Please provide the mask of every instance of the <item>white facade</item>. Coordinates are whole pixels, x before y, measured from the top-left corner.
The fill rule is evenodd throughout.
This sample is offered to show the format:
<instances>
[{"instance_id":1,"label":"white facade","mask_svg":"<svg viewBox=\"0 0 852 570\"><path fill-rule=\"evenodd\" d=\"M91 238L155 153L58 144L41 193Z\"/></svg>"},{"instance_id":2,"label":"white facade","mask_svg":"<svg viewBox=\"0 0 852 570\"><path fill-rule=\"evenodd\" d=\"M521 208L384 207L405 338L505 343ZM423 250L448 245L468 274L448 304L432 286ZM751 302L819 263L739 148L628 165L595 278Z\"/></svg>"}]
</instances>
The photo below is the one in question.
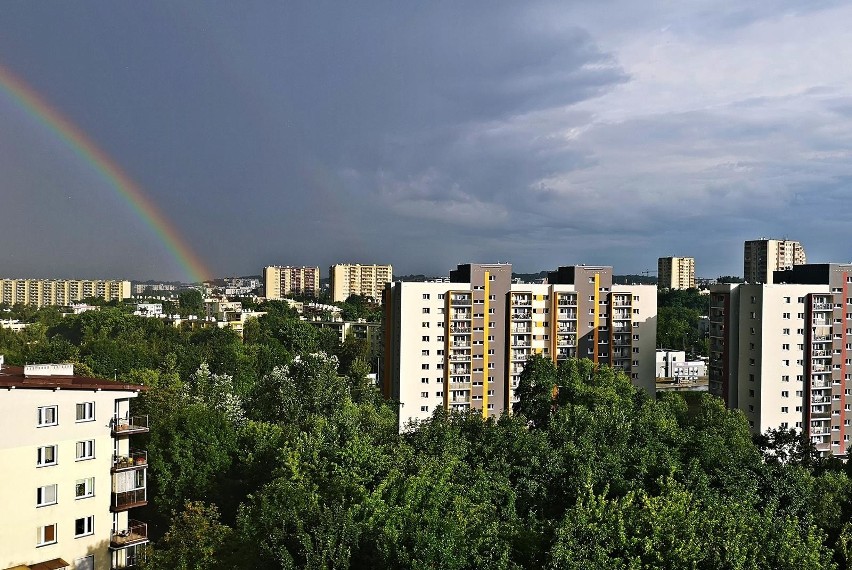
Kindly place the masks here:
<instances>
[{"instance_id":1,"label":"white facade","mask_svg":"<svg viewBox=\"0 0 852 570\"><path fill-rule=\"evenodd\" d=\"M451 282L397 282L386 289L386 307L385 394L400 402L400 426L428 418L438 406L451 410L478 409L486 416L498 416L518 400L514 394L526 360L536 354L558 360L574 357L585 358L623 370L636 385L651 393L655 391L656 287L652 285L612 285L603 277L611 274L611 268L577 267L579 287L569 284L511 284L511 267L506 264L475 265L468 273L476 279L473 283ZM496 281L489 277L493 274L499 275Z\"/></svg>"},{"instance_id":2,"label":"white facade","mask_svg":"<svg viewBox=\"0 0 852 570\"><path fill-rule=\"evenodd\" d=\"M129 400L137 394L135 387L98 380L58 377L45 374L24 376L20 368L3 367L0 374L0 502L3 512L0 522L0 567L7 568L60 559L77 568L100 570L126 567L147 540L147 526L129 522L127 508L145 503L147 454L131 455L129 438L116 435L122 426L129 427Z\"/></svg>"}]
</instances>

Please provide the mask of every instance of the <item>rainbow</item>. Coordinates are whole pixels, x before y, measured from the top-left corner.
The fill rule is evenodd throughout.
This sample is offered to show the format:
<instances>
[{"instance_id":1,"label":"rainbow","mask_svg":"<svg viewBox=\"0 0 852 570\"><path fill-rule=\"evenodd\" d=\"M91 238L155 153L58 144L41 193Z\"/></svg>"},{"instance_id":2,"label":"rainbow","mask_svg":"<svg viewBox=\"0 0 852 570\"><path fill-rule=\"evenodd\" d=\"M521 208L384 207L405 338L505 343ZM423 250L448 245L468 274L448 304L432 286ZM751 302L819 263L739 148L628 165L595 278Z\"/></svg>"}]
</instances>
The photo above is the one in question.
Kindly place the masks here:
<instances>
[{"instance_id":1,"label":"rainbow","mask_svg":"<svg viewBox=\"0 0 852 570\"><path fill-rule=\"evenodd\" d=\"M140 219L148 226L192 282L208 280L212 275L202 260L193 251L173 225L134 181L101 149L78 127L48 103L22 80L0 64L0 87L29 114L66 144L82 159L91 165L127 203Z\"/></svg>"}]
</instances>

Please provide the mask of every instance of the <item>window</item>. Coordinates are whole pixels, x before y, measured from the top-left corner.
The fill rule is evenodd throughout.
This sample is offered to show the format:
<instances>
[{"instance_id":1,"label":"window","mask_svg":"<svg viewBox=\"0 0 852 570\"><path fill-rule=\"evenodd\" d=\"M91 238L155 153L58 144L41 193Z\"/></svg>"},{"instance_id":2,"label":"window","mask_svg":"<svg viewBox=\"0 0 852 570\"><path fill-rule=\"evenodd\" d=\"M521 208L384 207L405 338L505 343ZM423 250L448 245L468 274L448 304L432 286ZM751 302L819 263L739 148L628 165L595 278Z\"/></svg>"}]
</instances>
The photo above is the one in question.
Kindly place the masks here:
<instances>
[{"instance_id":1,"label":"window","mask_svg":"<svg viewBox=\"0 0 852 570\"><path fill-rule=\"evenodd\" d=\"M54 426L58 424L58 406L53 405L53 406L38 407L38 427Z\"/></svg>"},{"instance_id":2,"label":"window","mask_svg":"<svg viewBox=\"0 0 852 570\"><path fill-rule=\"evenodd\" d=\"M782 397L789 397L789 391L782 391L781 394Z\"/></svg>"},{"instance_id":3,"label":"window","mask_svg":"<svg viewBox=\"0 0 852 570\"><path fill-rule=\"evenodd\" d=\"M422 313L425 314L429 314L430 312L430 308L426 307L425 306L422 310Z\"/></svg>"},{"instance_id":4,"label":"window","mask_svg":"<svg viewBox=\"0 0 852 570\"><path fill-rule=\"evenodd\" d=\"M86 498L94 496L94 477L89 477L91 478L80 479L76 481L75 486L75 499L79 499Z\"/></svg>"},{"instance_id":5,"label":"window","mask_svg":"<svg viewBox=\"0 0 852 570\"><path fill-rule=\"evenodd\" d=\"M37 505L38 507L55 504L57 503L57 484L53 484L37 488Z\"/></svg>"},{"instance_id":6,"label":"window","mask_svg":"<svg viewBox=\"0 0 852 570\"><path fill-rule=\"evenodd\" d=\"M785 328L782 330L782 334L786 335L790 335L790 330L789 328Z\"/></svg>"},{"instance_id":7,"label":"window","mask_svg":"<svg viewBox=\"0 0 852 570\"><path fill-rule=\"evenodd\" d=\"M782 314L782 318L786 319L790 319L790 313L786 312Z\"/></svg>"},{"instance_id":8,"label":"window","mask_svg":"<svg viewBox=\"0 0 852 570\"><path fill-rule=\"evenodd\" d=\"M791 302L791 298L789 297L784 297L784 301L785 303L789 303Z\"/></svg>"},{"instance_id":9,"label":"window","mask_svg":"<svg viewBox=\"0 0 852 570\"><path fill-rule=\"evenodd\" d=\"M94 421L95 417L94 408L94 402L85 402L83 403L78 403L76 406L76 422Z\"/></svg>"},{"instance_id":10,"label":"window","mask_svg":"<svg viewBox=\"0 0 852 570\"><path fill-rule=\"evenodd\" d=\"M49 525L38 527L37 542L37 546L40 546L57 543L57 524L55 523Z\"/></svg>"},{"instance_id":11,"label":"window","mask_svg":"<svg viewBox=\"0 0 852 570\"><path fill-rule=\"evenodd\" d=\"M90 535L94 533L94 516L89 516L81 518L75 520L75 538Z\"/></svg>"},{"instance_id":12,"label":"window","mask_svg":"<svg viewBox=\"0 0 852 570\"><path fill-rule=\"evenodd\" d=\"M442 397L443 395L443 391L438 391L435 393L436 397Z\"/></svg>"},{"instance_id":13,"label":"window","mask_svg":"<svg viewBox=\"0 0 852 570\"><path fill-rule=\"evenodd\" d=\"M76 460L86 460L94 458L95 444L95 440L87 440L83 441L76 442Z\"/></svg>"},{"instance_id":14,"label":"window","mask_svg":"<svg viewBox=\"0 0 852 570\"><path fill-rule=\"evenodd\" d=\"M428 406L421 406L420 411L423 412L428 412Z\"/></svg>"},{"instance_id":15,"label":"window","mask_svg":"<svg viewBox=\"0 0 852 570\"><path fill-rule=\"evenodd\" d=\"M493 275L489 275L489 281L495 281L495 276Z\"/></svg>"},{"instance_id":16,"label":"window","mask_svg":"<svg viewBox=\"0 0 852 570\"><path fill-rule=\"evenodd\" d=\"M427 300L431 299L430 298L430 294L426 293L422 294L422 299Z\"/></svg>"},{"instance_id":17,"label":"window","mask_svg":"<svg viewBox=\"0 0 852 570\"><path fill-rule=\"evenodd\" d=\"M429 336L422 336L421 340L424 342L429 342L430 338Z\"/></svg>"},{"instance_id":18,"label":"window","mask_svg":"<svg viewBox=\"0 0 852 570\"><path fill-rule=\"evenodd\" d=\"M789 408L785 406L786 407L781 407L781 413L788 413Z\"/></svg>"},{"instance_id":19,"label":"window","mask_svg":"<svg viewBox=\"0 0 852 570\"><path fill-rule=\"evenodd\" d=\"M439 300L443 300L445 298L445 294L441 293L442 294L438 294L438 298Z\"/></svg>"},{"instance_id":20,"label":"window","mask_svg":"<svg viewBox=\"0 0 852 570\"><path fill-rule=\"evenodd\" d=\"M435 339L439 342L444 342L444 336L439 336ZM428 337L425 337L426 340L428 340Z\"/></svg>"},{"instance_id":21,"label":"window","mask_svg":"<svg viewBox=\"0 0 852 570\"><path fill-rule=\"evenodd\" d=\"M429 322L422 322L422 328L429 328Z\"/></svg>"},{"instance_id":22,"label":"window","mask_svg":"<svg viewBox=\"0 0 852 570\"><path fill-rule=\"evenodd\" d=\"M430 383L429 382L429 378L427 377L422 377L421 379L421 383L426 384Z\"/></svg>"},{"instance_id":23,"label":"window","mask_svg":"<svg viewBox=\"0 0 852 570\"><path fill-rule=\"evenodd\" d=\"M783 383L784 382L789 382L790 380L790 379L789 375L782 375L781 379Z\"/></svg>"},{"instance_id":24,"label":"window","mask_svg":"<svg viewBox=\"0 0 852 570\"><path fill-rule=\"evenodd\" d=\"M782 344L782 350L788 350L790 349L790 345L788 344Z\"/></svg>"},{"instance_id":25,"label":"window","mask_svg":"<svg viewBox=\"0 0 852 570\"><path fill-rule=\"evenodd\" d=\"M429 397L429 393L427 392L421 392L421 398L427 398Z\"/></svg>"},{"instance_id":26,"label":"window","mask_svg":"<svg viewBox=\"0 0 852 570\"><path fill-rule=\"evenodd\" d=\"M429 365L428 363L425 363L421 364L421 369L423 370L427 370L429 369Z\"/></svg>"},{"instance_id":27,"label":"window","mask_svg":"<svg viewBox=\"0 0 852 570\"><path fill-rule=\"evenodd\" d=\"M781 361L784 366L788 366L790 365L790 361L786 359Z\"/></svg>"},{"instance_id":28,"label":"window","mask_svg":"<svg viewBox=\"0 0 852 570\"><path fill-rule=\"evenodd\" d=\"M429 350L427 349L425 349L421 351L421 355L424 356L429 356Z\"/></svg>"},{"instance_id":29,"label":"window","mask_svg":"<svg viewBox=\"0 0 852 570\"><path fill-rule=\"evenodd\" d=\"M57 448L56 444L51 446L39 447L37 451L37 467L56 465L57 463Z\"/></svg>"}]
</instances>

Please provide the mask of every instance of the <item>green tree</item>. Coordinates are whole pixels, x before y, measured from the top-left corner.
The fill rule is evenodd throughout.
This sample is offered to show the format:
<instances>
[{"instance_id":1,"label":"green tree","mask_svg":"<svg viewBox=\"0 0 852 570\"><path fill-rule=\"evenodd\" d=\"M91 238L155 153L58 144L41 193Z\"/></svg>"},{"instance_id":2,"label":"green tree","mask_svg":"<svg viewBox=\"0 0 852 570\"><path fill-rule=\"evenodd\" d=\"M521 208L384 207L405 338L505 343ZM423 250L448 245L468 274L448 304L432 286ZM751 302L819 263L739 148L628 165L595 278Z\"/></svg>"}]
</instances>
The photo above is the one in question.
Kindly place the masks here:
<instances>
[{"instance_id":1,"label":"green tree","mask_svg":"<svg viewBox=\"0 0 852 570\"><path fill-rule=\"evenodd\" d=\"M149 557L142 565L142 570L153 570L166 568L174 570L226 570L235 567L229 563L228 544L232 537L232 530L220 522L219 511L215 505L201 502L187 501L180 512L172 511L171 523L168 530L161 541L157 542Z\"/></svg>"}]
</instances>

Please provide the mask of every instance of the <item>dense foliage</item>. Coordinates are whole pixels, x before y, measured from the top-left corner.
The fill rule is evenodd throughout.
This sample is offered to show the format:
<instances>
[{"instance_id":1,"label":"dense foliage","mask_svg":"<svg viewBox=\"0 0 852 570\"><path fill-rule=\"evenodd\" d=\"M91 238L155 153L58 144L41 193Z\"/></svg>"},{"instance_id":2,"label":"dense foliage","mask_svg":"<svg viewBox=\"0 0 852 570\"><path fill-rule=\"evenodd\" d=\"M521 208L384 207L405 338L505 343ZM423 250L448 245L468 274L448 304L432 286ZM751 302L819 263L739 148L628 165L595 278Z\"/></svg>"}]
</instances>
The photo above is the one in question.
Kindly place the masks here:
<instances>
[{"instance_id":1,"label":"dense foliage","mask_svg":"<svg viewBox=\"0 0 852 570\"><path fill-rule=\"evenodd\" d=\"M269 315L258 320L243 343L225 331L181 331L110 308L44 325L33 345L16 344L18 351L52 350L110 377L117 367L123 378L150 386L134 403L137 412L151 415L149 440L149 512L133 515L150 523L154 544L146 568L204 569L345 568L496 568L607 569L611 568L788 569L848 568L852 559L852 494L849 465L817 458L811 447L792 432L773 432L753 442L744 417L708 394L662 394L658 400L635 389L623 374L582 359L556 365L538 356L528 362L517 391L521 399L513 414L486 421L479 415L436 412L431 419L398 434L396 404L383 400L365 379L365 361L296 319L282 306L272 306Z\"/></svg>"},{"instance_id":2,"label":"dense foliage","mask_svg":"<svg viewBox=\"0 0 852 570\"><path fill-rule=\"evenodd\" d=\"M658 290L657 329L657 347L678 350L684 350L693 355L708 355L708 340L700 331L699 323L702 317L706 317L709 313L709 295L701 295L697 289L678 290L674 289Z\"/></svg>"}]
</instances>

